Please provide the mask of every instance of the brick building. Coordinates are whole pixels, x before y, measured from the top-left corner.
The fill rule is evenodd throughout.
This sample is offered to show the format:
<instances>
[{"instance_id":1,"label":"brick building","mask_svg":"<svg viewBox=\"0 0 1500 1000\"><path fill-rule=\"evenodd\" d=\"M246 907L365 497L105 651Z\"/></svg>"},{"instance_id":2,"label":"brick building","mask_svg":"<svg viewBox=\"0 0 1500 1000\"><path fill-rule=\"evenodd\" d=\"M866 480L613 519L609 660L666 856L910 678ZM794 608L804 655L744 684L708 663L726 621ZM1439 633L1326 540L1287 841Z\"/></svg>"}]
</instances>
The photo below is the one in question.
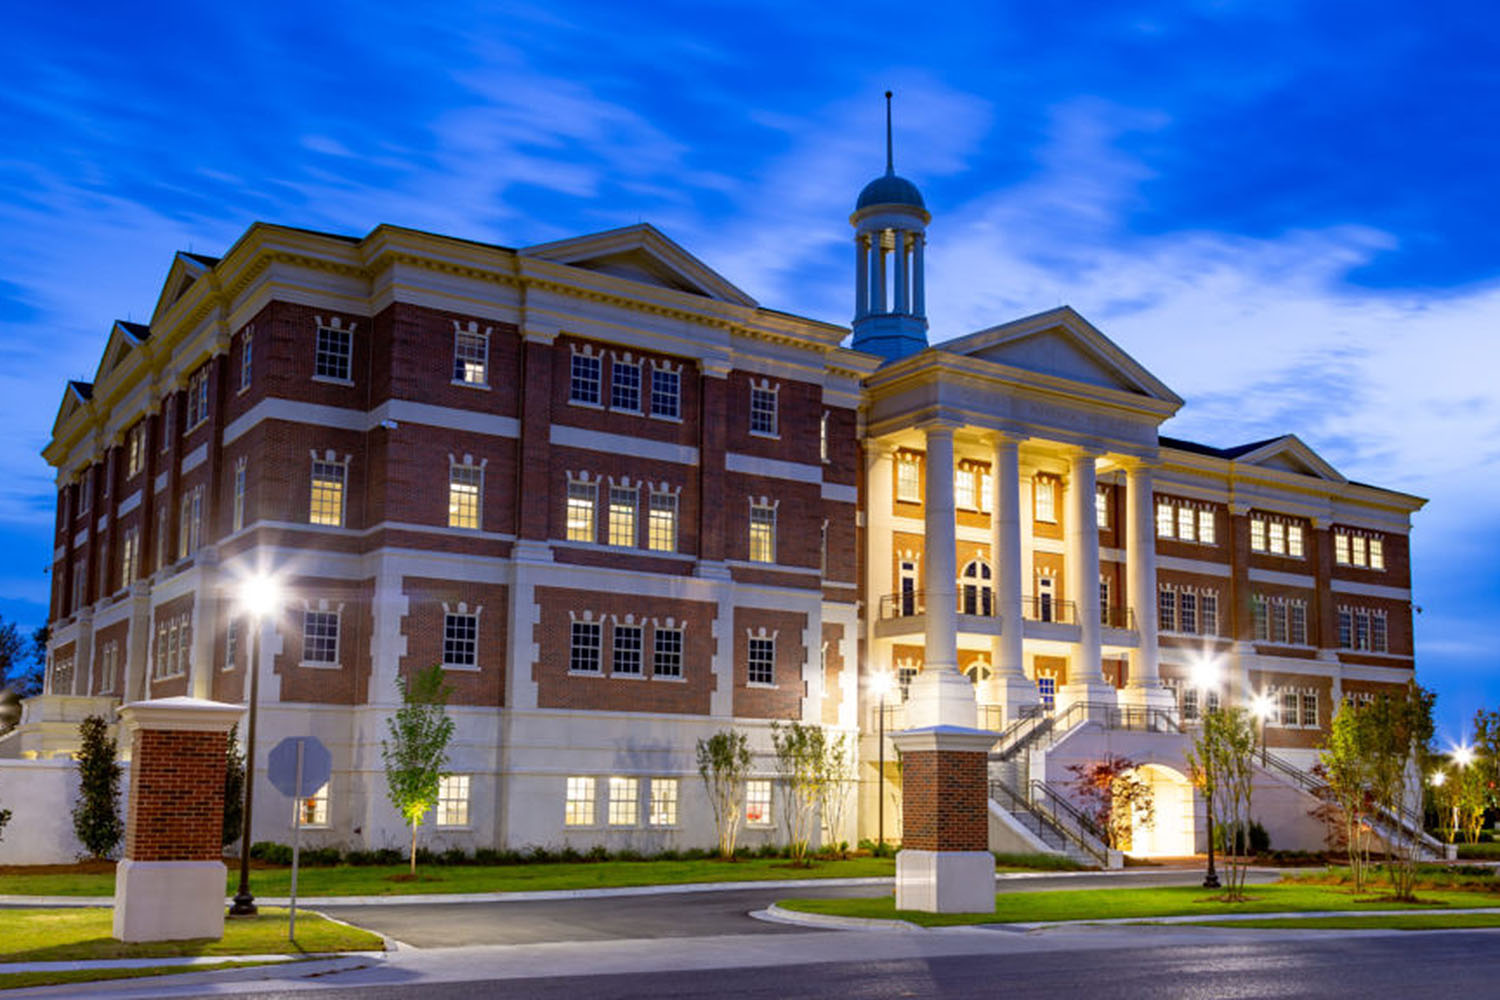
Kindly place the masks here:
<instances>
[{"instance_id":1,"label":"brick building","mask_svg":"<svg viewBox=\"0 0 1500 1000\"><path fill-rule=\"evenodd\" d=\"M466 847L572 843L651 848L708 844L713 835L693 756L696 740L730 724L751 732L762 773L748 788L748 836L774 838L779 804L766 754L771 721L799 718L858 735L861 797L844 839L875 834L877 702L864 681L888 671L905 684L926 666L955 664L974 680L983 724L998 731L991 778L1029 801L1032 781L1057 786L1068 761L1125 746L1160 785L1169 818L1138 838L1142 854L1191 849L1197 806L1183 776L1184 733L1209 705L1259 699L1267 746L1300 774L1339 700L1402 684L1413 674L1407 530L1421 499L1348 481L1293 436L1221 450L1158 434L1183 400L1066 306L928 347L923 278L926 211L916 187L889 172L862 192L855 213L855 317L852 330L767 309L647 224L517 250L383 225L360 239L257 223L221 259L178 253L149 324L115 323L93 383L69 382L45 457L58 471L48 683L0 754L43 757L71 751L77 718L130 700L184 695L242 701L253 642L236 587L254 574L274 574L285 600L261 631L262 753L284 735L312 732L334 751L335 777L303 815L333 843L398 846L403 834L385 797L379 746L401 674L438 662L446 667L459 733L436 822L440 842ZM1022 802L994 802L994 837L1020 837ZM256 839L285 839L292 811L262 806ZM900 694L891 695L887 728L904 726Z\"/></svg>"}]
</instances>

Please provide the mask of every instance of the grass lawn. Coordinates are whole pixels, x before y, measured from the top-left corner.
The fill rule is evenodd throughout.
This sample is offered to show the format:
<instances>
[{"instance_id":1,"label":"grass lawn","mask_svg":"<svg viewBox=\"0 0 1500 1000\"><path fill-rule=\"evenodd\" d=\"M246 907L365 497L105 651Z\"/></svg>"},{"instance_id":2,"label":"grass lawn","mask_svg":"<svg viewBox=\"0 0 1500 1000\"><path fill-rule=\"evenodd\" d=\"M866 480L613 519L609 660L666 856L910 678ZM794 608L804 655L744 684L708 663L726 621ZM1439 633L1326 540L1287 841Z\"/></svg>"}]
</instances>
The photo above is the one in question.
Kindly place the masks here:
<instances>
[{"instance_id":1,"label":"grass lawn","mask_svg":"<svg viewBox=\"0 0 1500 1000\"><path fill-rule=\"evenodd\" d=\"M1464 843L1458 843L1457 848L1458 858L1462 860L1486 860L1491 861L1500 860L1500 842L1483 842L1474 844Z\"/></svg>"},{"instance_id":2,"label":"grass lawn","mask_svg":"<svg viewBox=\"0 0 1500 1000\"><path fill-rule=\"evenodd\" d=\"M1481 928L1500 928L1500 914L1454 912L1443 914L1414 914L1371 916L1345 916L1227 921L1210 921L1194 922L1189 926L1211 926L1239 928L1290 929L1370 929L1425 930Z\"/></svg>"},{"instance_id":3,"label":"grass lawn","mask_svg":"<svg viewBox=\"0 0 1500 1000\"><path fill-rule=\"evenodd\" d=\"M843 860L814 862L810 868L796 867L784 859L605 862L443 866L419 864L417 881L405 881L407 865L306 867L299 871L298 896L392 895L582 889L663 884L790 879L893 876L893 858L856 857ZM0 895L112 896L114 891L113 869L85 872L50 871L34 874L13 870L0 876ZM290 867L255 867L251 873L252 891L258 896L280 897L289 894ZM238 884L237 869L230 866L225 895L233 894Z\"/></svg>"},{"instance_id":4,"label":"grass lawn","mask_svg":"<svg viewBox=\"0 0 1500 1000\"><path fill-rule=\"evenodd\" d=\"M804 912L866 918L906 920L924 926L1162 917L1201 914L1208 917L1223 913L1253 913L1453 907L1490 907L1498 903L1494 893L1441 890L1419 892L1419 904L1398 904L1384 894L1384 890L1356 895L1341 887L1284 883L1247 886L1247 902L1226 904L1213 892L1197 887L1170 887L999 893L995 914L940 914L896 910L892 895L871 899L792 899L779 902L780 907Z\"/></svg>"},{"instance_id":5,"label":"grass lawn","mask_svg":"<svg viewBox=\"0 0 1500 1000\"><path fill-rule=\"evenodd\" d=\"M15 989L74 983L121 979L132 979L193 972L205 972L258 966L269 964L264 962L225 962L188 966L167 966L121 969L103 969L16 973L0 974L0 990Z\"/></svg>"},{"instance_id":6,"label":"grass lawn","mask_svg":"<svg viewBox=\"0 0 1500 1000\"><path fill-rule=\"evenodd\" d=\"M0 963L272 954L297 954L384 949L380 936L340 924L311 913L299 914L296 943L287 939L288 911L283 908L264 908L256 918L226 920L224 938L161 942L123 943L112 938L112 909L91 907L62 909L0 909Z\"/></svg>"}]
</instances>

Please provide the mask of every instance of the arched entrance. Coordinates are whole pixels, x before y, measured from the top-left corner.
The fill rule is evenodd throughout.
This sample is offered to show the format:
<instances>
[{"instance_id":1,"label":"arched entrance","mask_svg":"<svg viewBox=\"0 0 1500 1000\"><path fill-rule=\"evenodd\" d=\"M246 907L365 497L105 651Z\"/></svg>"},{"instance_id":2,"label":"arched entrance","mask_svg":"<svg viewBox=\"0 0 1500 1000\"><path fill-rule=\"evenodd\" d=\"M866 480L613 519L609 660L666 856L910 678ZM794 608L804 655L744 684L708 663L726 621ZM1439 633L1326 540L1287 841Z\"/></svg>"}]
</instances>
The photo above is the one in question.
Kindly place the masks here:
<instances>
[{"instance_id":1,"label":"arched entrance","mask_svg":"<svg viewBox=\"0 0 1500 1000\"><path fill-rule=\"evenodd\" d=\"M1149 826L1137 821L1132 822L1130 855L1146 857L1175 857L1190 856L1195 853L1195 810L1193 786L1186 776L1172 768L1158 764L1143 764L1136 769L1136 775L1151 786L1154 820Z\"/></svg>"}]
</instances>

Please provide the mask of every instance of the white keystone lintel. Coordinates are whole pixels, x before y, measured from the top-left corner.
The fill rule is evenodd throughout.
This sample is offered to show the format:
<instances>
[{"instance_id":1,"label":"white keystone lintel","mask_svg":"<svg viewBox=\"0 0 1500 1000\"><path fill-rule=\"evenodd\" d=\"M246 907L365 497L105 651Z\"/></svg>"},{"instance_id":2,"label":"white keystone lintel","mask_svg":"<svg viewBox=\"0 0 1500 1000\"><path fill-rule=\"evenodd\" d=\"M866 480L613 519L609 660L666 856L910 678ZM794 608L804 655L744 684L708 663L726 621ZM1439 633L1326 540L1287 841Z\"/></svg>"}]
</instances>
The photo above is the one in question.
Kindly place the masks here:
<instances>
[{"instance_id":1,"label":"white keystone lintel","mask_svg":"<svg viewBox=\"0 0 1500 1000\"><path fill-rule=\"evenodd\" d=\"M245 706L183 696L134 702L123 705L117 709L122 724L127 732L133 733L137 729L210 732L227 733L243 716L246 710Z\"/></svg>"}]
</instances>

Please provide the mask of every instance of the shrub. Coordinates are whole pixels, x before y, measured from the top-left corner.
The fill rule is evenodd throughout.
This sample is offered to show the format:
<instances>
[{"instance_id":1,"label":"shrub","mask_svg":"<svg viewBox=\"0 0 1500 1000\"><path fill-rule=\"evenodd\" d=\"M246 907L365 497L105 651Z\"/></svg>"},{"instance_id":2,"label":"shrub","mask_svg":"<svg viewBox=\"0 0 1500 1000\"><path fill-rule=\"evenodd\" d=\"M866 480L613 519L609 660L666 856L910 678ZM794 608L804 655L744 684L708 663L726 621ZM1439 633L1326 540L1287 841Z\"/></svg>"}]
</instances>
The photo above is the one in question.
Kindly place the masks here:
<instances>
[{"instance_id":1,"label":"shrub","mask_svg":"<svg viewBox=\"0 0 1500 1000\"><path fill-rule=\"evenodd\" d=\"M588 861L604 861L609 860L610 855L608 850L604 845L600 844L592 847L588 850L585 856Z\"/></svg>"},{"instance_id":2,"label":"shrub","mask_svg":"<svg viewBox=\"0 0 1500 1000\"><path fill-rule=\"evenodd\" d=\"M646 860L645 856L640 852L633 849L625 848L616 852L614 856L615 860L626 862L633 862Z\"/></svg>"},{"instance_id":3,"label":"shrub","mask_svg":"<svg viewBox=\"0 0 1500 1000\"><path fill-rule=\"evenodd\" d=\"M75 835L92 858L101 859L108 857L119 843L124 832L119 816L119 804L121 768L117 760L117 742L108 736L108 725L102 716L92 715L84 719L79 728L81 747L76 761L80 779L79 797L72 814Z\"/></svg>"},{"instance_id":4,"label":"shrub","mask_svg":"<svg viewBox=\"0 0 1500 1000\"><path fill-rule=\"evenodd\" d=\"M994 852L996 862L999 866L1049 871L1068 871L1081 870L1085 867L1072 858L1065 855L1042 853L1026 853Z\"/></svg>"},{"instance_id":5,"label":"shrub","mask_svg":"<svg viewBox=\"0 0 1500 1000\"><path fill-rule=\"evenodd\" d=\"M253 842L251 849L251 858L270 864L283 865L289 865L291 861L292 850L290 846L272 842Z\"/></svg>"}]
</instances>

